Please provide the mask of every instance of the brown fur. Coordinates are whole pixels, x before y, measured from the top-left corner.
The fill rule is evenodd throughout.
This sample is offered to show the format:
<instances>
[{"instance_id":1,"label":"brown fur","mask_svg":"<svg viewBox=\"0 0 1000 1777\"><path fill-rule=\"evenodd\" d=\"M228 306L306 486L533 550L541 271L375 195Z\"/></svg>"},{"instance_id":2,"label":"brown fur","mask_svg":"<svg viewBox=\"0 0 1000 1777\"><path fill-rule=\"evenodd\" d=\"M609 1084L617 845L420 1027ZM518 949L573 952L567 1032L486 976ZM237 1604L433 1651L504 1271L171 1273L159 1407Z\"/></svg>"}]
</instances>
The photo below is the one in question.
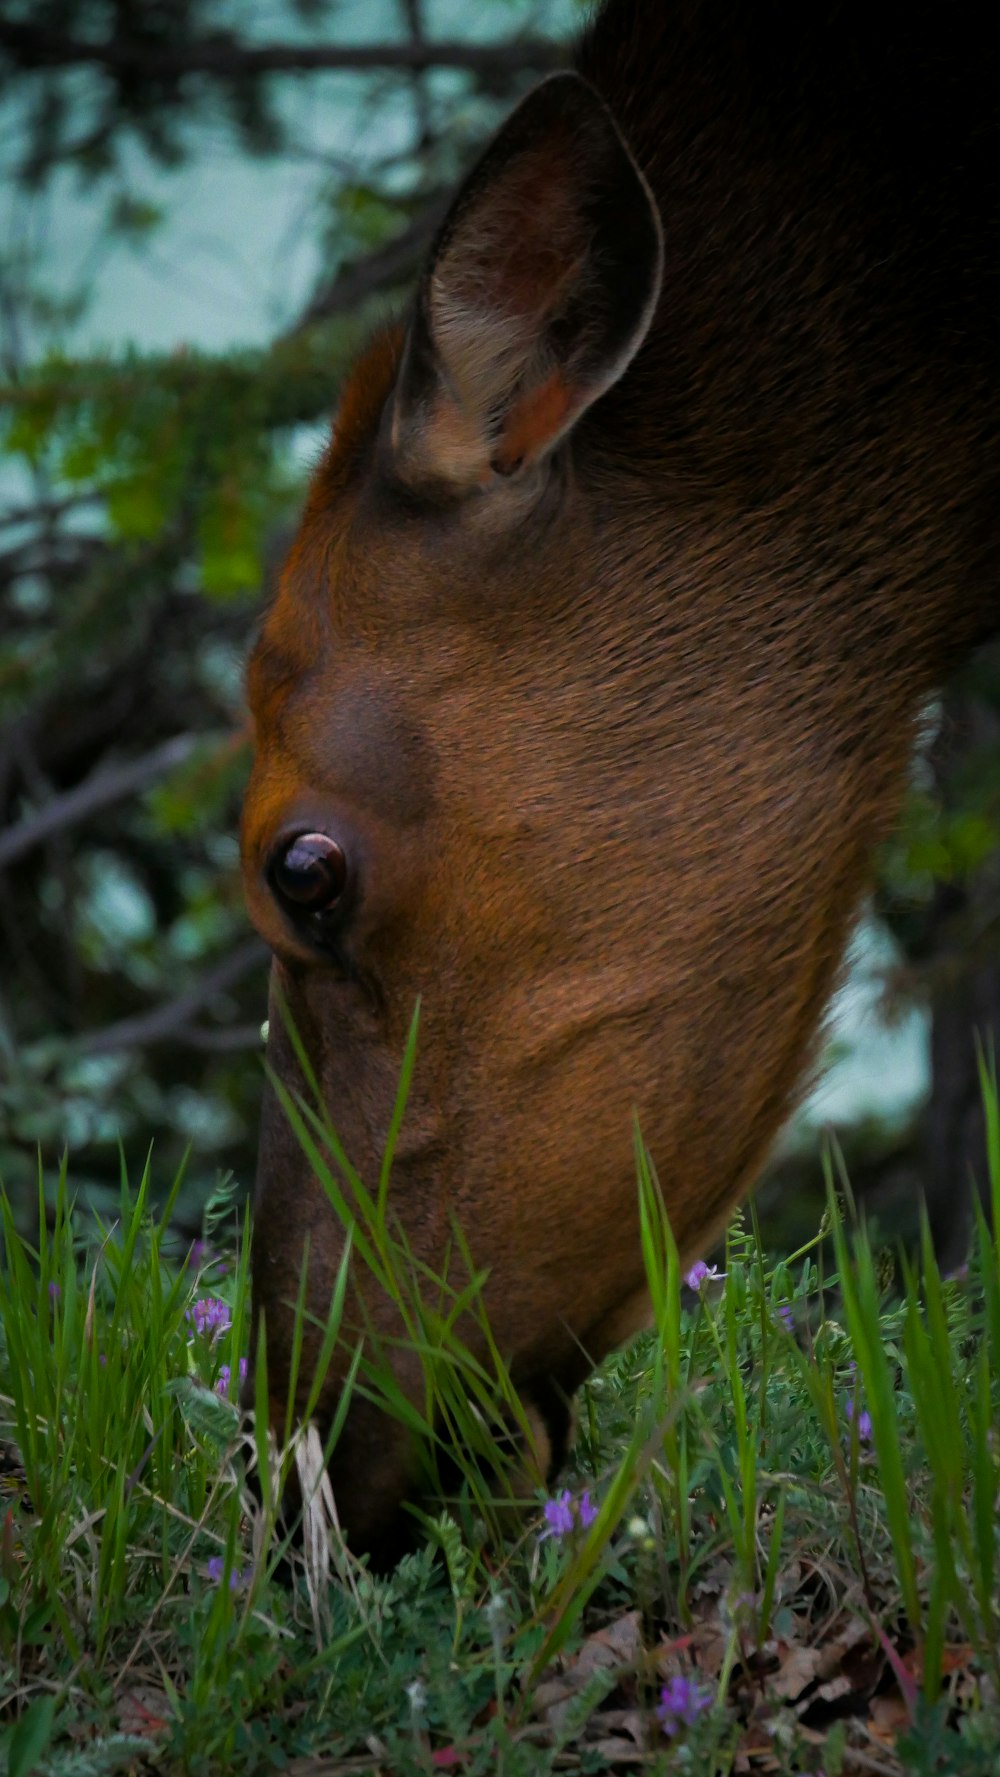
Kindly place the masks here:
<instances>
[{"instance_id":1,"label":"brown fur","mask_svg":"<svg viewBox=\"0 0 1000 1777\"><path fill-rule=\"evenodd\" d=\"M248 898L347 1150L367 1178L377 1170L414 1000L423 997L420 1051L391 1200L419 1256L440 1263L453 1212L490 1278L487 1297L497 1338L525 1389L548 1404L641 1319L643 1298L631 1145L634 1110L656 1161L680 1248L694 1257L753 1178L800 1087L876 847L897 810L922 702L960 654L996 625L998 61L971 8L774 0L611 0L580 51L579 68L607 102L655 199L663 230L663 281L655 318L594 321L592 302L478 398L426 369L427 279L409 330L377 341L346 387L331 446L249 673L258 755L243 822ZM311 1298L321 1314L341 1250L340 1231L272 1100L262 1130L254 1255L255 1307L266 1310L272 1383L280 1395L304 1234L312 1237ZM274 902L265 873L278 832L318 827L357 858L359 897L330 957L319 953ZM353 1543L383 1549L410 1479L404 1438L359 1405L334 1462L334 1489ZM539 248L514 276L491 238L488 252L522 317L537 268L539 318L572 301ZM460 202L437 263L461 262L491 198L488 160ZM298 1079L278 1018L272 1015L271 1062L289 1083ZM584 194L545 188L546 202L584 202ZM368 1310L388 1331L390 1314L368 1289ZM539 151L535 179L559 177ZM649 245L636 280L655 276ZM629 293L616 272L606 302Z\"/></svg>"}]
</instances>

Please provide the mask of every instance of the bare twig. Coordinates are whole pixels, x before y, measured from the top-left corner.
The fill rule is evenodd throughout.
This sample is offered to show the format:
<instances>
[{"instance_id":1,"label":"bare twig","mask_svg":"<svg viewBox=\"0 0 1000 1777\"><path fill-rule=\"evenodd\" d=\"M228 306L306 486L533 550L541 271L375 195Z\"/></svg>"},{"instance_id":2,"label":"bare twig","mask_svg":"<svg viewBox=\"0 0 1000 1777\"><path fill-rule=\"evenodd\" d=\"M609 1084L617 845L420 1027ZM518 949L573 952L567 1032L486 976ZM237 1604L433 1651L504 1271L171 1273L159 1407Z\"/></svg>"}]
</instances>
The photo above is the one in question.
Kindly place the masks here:
<instances>
[{"instance_id":1,"label":"bare twig","mask_svg":"<svg viewBox=\"0 0 1000 1777\"><path fill-rule=\"evenodd\" d=\"M64 580L81 572L89 562L99 559L107 550L106 540L92 535L65 532L55 535L40 534L0 553L0 577L6 585L28 576L43 575L50 582Z\"/></svg>"},{"instance_id":2,"label":"bare twig","mask_svg":"<svg viewBox=\"0 0 1000 1777\"><path fill-rule=\"evenodd\" d=\"M369 296L406 284L417 272L443 212L444 194L440 195L424 212L396 236L365 257L342 268L325 288L316 294L289 332L291 338L315 322L350 312Z\"/></svg>"},{"instance_id":3,"label":"bare twig","mask_svg":"<svg viewBox=\"0 0 1000 1777\"><path fill-rule=\"evenodd\" d=\"M114 766L101 768L72 790L55 796L36 813L0 835L0 869L7 867L17 859L55 834L84 821L110 805L136 794L186 760L197 744L196 736L176 736L139 758Z\"/></svg>"},{"instance_id":4,"label":"bare twig","mask_svg":"<svg viewBox=\"0 0 1000 1777\"><path fill-rule=\"evenodd\" d=\"M205 974L194 989L148 1011L87 1034L80 1039L80 1052L90 1055L103 1054L128 1049L146 1048L165 1041L188 1040L190 1033L185 1030L194 1015L250 972L263 966L269 955L266 945L258 937L247 940Z\"/></svg>"},{"instance_id":5,"label":"bare twig","mask_svg":"<svg viewBox=\"0 0 1000 1777\"><path fill-rule=\"evenodd\" d=\"M873 1777L899 1777L900 1767L895 1763L891 1765L851 1746L844 1748L843 1759L845 1769L873 1774Z\"/></svg>"},{"instance_id":6,"label":"bare twig","mask_svg":"<svg viewBox=\"0 0 1000 1777\"><path fill-rule=\"evenodd\" d=\"M421 152L429 146L432 136L430 103L426 84L418 69L413 76L413 93L415 114L417 122L417 151ZM415 46L424 46L426 42L423 20L421 0L402 0L403 16L409 31L410 43Z\"/></svg>"},{"instance_id":7,"label":"bare twig","mask_svg":"<svg viewBox=\"0 0 1000 1777\"><path fill-rule=\"evenodd\" d=\"M0 525L7 528L31 524L50 523L72 510L99 501L101 496L97 490L89 489L56 499L43 499L20 507L9 507L0 513Z\"/></svg>"},{"instance_id":8,"label":"bare twig","mask_svg":"<svg viewBox=\"0 0 1000 1777\"><path fill-rule=\"evenodd\" d=\"M179 1028L175 1039L184 1046L200 1051L212 1053L235 1053L251 1051L262 1047L262 1021L227 1027L188 1026Z\"/></svg>"},{"instance_id":9,"label":"bare twig","mask_svg":"<svg viewBox=\"0 0 1000 1777\"><path fill-rule=\"evenodd\" d=\"M563 46L549 39L525 36L512 42L488 44L454 40L386 42L353 45L270 43L249 46L226 31L186 42L147 37L110 37L99 40L73 37L24 20L0 21L0 49L21 69L60 68L95 65L117 75L151 76L161 83L192 73L228 80L282 72L413 70L435 67L449 67L492 76L551 70L564 60Z\"/></svg>"}]
</instances>

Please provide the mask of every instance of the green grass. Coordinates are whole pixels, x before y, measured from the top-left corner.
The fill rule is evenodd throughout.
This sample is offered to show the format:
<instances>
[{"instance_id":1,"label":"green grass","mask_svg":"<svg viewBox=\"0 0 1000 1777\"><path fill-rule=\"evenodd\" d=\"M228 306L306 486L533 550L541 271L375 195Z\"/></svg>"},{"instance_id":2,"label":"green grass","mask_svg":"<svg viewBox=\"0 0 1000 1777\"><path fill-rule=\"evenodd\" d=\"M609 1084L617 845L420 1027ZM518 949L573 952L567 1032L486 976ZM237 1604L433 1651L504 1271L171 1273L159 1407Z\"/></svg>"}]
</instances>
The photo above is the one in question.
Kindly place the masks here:
<instances>
[{"instance_id":1,"label":"green grass","mask_svg":"<svg viewBox=\"0 0 1000 1777\"><path fill-rule=\"evenodd\" d=\"M751 1216L731 1227L720 1279L687 1292L652 1163L637 1132L637 1183L656 1330L605 1365L583 1391L572 1470L558 1482L573 1512L571 1532L546 1535L542 1493L516 1511L516 1433L526 1423L501 1354L490 1345L478 1274L456 1230L452 1265L438 1278L417 1266L389 1212L391 1153L371 1195L349 1168L322 1113L301 1099L285 1104L337 1211L352 1225L353 1252L395 1295L426 1380L422 1402L402 1400L383 1351L370 1338L355 1348L349 1388L376 1395L423 1440L428 1488L424 1548L379 1579L342 1547L319 1479L325 1453L289 1423L283 1452L242 1428L233 1398L240 1357L248 1359L258 1402L266 1398L266 1352L249 1350L248 1242L197 1267L171 1251L169 1213L150 1214L150 1174L123 1186L118 1219L108 1227L75 1215L64 1174L49 1212L40 1179L37 1242L26 1245L5 1202L0 1277L0 1434L21 1452L0 1493L0 1767L14 1776L139 1770L518 1773L647 1770L995 1774L1000 1744L1000 1585L995 1512L1000 1486L1000 1241L979 1217L967 1277L942 1281L927 1237L916 1265L873 1251L853 1222L835 1154L829 1157L829 1212L817 1239L787 1261L768 1261ZM311 1490L304 1555L287 1545L276 1506L292 1464ZM994 1225L1000 1229L1000 1134L995 1075L983 1064ZM691 1722L668 1737L657 1714L662 1692L680 1679L695 1686ZM346 1260L321 1338L323 1369L341 1334ZM465 1452L451 1496L432 1495L454 1440ZM207 1298L227 1304L202 1331L191 1306ZM294 1347L300 1352L307 1309L298 1301ZM596 1511L588 1524L578 1510L585 1489ZM473 1325L485 1362L463 1339Z\"/></svg>"}]
</instances>

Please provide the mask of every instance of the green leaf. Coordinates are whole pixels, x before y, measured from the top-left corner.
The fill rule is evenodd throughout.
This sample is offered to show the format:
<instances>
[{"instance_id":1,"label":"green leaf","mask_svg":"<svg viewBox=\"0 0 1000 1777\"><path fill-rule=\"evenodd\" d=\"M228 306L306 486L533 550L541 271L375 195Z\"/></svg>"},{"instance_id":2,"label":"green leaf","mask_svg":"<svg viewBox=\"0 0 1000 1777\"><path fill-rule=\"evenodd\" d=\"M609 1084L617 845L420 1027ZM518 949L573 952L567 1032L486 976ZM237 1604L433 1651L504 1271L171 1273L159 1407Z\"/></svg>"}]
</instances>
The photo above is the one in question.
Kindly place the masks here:
<instances>
[{"instance_id":1,"label":"green leaf","mask_svg":"<svg viewBox=\"0 0 1000 1777\"><path fill-rule=\"evenodd\" d=\"M163 208L149 201L134 197L123 191L116 196L109 208L108 225L113 232L130 239L139 241L144 240L162 224L164 217Z\"/></svg>"},{"instance_id":2,"label":"green leaf","mask_svg":"<svg viewBox=\"0 0 1000 1777\"><path fill-rule=\"evenodd\" d=\"M31 1777L51 1738L56 1702L55 1697L45 1696L35 1700L22 1715L12 1733L7 1754L8 1777Z\"/></svg>"},{"instance_id":3,"label":"green leaf","mask_svg":"<svg viewBox=\"0 0 1000 1777\"><path fill-rule=\"evenodd\" d=\"M157 536L162 529L166 516L161 493L157 485L149 480L127 480L119 483L108 492L108 515L120 537L144 540Z\"/></svg>"},{"instance_id":4,"label":"green leaf","mask_svg":"<svg viewBox=\"0 0 1000 1777\"><path fill-rule=\"evenodd\" d=\"M50 1638L51 1630L52 1606L47 1602L43 1602L30 1612L26 1619L22 1630L21 1639L25 1645L38 1646L45 1645Z\"/></svg>"}]
</instances>

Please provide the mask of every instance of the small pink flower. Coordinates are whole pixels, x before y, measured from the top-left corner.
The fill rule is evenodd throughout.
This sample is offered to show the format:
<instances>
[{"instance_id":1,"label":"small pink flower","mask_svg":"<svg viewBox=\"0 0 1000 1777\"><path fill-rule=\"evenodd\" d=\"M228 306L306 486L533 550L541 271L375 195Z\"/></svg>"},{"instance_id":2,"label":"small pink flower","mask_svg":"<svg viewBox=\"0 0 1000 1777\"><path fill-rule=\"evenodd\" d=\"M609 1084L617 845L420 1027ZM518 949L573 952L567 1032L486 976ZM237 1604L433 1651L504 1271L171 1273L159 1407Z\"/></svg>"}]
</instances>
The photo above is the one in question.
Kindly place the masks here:
<instances>
[{"instance_id":1,"label":"small pink flower","mask_svg":"<svg viewBox=\"0 0 1000 1777\"><path fill-rule=\"evenodd\" d=\"M231 1326L231 1314L228 1304L219 1297L203 1297L195 1301L185 1312L185 1318L198 1334L210 1336L213 1341Z\"/></svg>"},{"instance_id":2,"label":"small pink flower","mask_svg":"<svg viewBox=\"0 0 1000 1777\"><path fill-rule=\"evenodd\" d=\"M565 1489L544 1504L543 1512L547 1527L542 1533L542 1539L550 1536L563 1537L571 1534L578 1526L585 1531L592 1525L598 1514L598 1509L591 1500L589 1490L583 1491L578 1502L574 1502L569 1489Z\"/></svg>"},{"instance_id":3,"label":"small pink flower","mask_svg":"<svg viewBox=\"0 0 1000 1777\"><path fill-rule=\"evenodd\" d=\"M699 1291L704 1283L718 1280L720 1274L716 1266L710 1266L703 1261L698 1260L685 1275L684 1280L688 1287L694 1291Z\"/></svg>"},{"instance_id":4,"label":"small pink flower","mask_svg":"<svg viewBox=\"0 0 1000 1777\"><path fill-rule=\"evenodd\" d=\"M209 1580L212 1584L217 1586L222 1584L225 1574L225 1563L222 1556L213 1556L208 1559L206 1566L206 1573ZM248 1575L234 1566L229 1572L229 1588L231 1592L238 1592L245 1583Z\"/></svg>"},{"instance_id":5,"label":"small pink flower","mask_svg":"<svg viewBox=\"0 0 1000 1777\"><path fill-rule=\"evenodd\" d=\"M868 1410L862 1409L857 1412L856 1421L858 1437L861 1442L870 1443L873 1435L873 1424ZM846 1403L846 1416L849 1423L855 1422L856 1404L853 1397L849 1397Z\"/></svg>"},{"instance_id":6,"label":"small pink flower","mask_svg":"<svg viewBox=\"0 0 1000 1777\"><path fill-rule=\"evenodd\" d=\"M574 1519L570 1491L565 1489L545 1503L543 1512L548 1528L546 1534L562 1536L571 1532L574 1526Z\"/></svg>"},{"instance_id":7,"label":"small pink flower","mask_svg":"<svg viewBox=\"0 0 1000 1777\"><path fill-rule=\"evenodd\" d=\"M692 1679L682 1676L674 1676L662 1689L661 1700L656 1712L663 1731L668 1737L672 1737L682 1729L693 1726L701 1715L711 1706L712 1694Z\"/></svg>"},{"instance_id":8,"label":"small pink flower","mask_svg":"<svg viewBox=\"0 0 1000 1777\"><path fill-rule=\"evenodd\" d=\"M215 1385L215 1390L222 1398L228 1398L230 1390L231 1376L231 1367L227 1364L222 1364ZM238 1381L241 1388L245 1382L247 1374L247 1359L244 1357L239 1359L238 1370Z\"/></svg>"}]
</instances>

